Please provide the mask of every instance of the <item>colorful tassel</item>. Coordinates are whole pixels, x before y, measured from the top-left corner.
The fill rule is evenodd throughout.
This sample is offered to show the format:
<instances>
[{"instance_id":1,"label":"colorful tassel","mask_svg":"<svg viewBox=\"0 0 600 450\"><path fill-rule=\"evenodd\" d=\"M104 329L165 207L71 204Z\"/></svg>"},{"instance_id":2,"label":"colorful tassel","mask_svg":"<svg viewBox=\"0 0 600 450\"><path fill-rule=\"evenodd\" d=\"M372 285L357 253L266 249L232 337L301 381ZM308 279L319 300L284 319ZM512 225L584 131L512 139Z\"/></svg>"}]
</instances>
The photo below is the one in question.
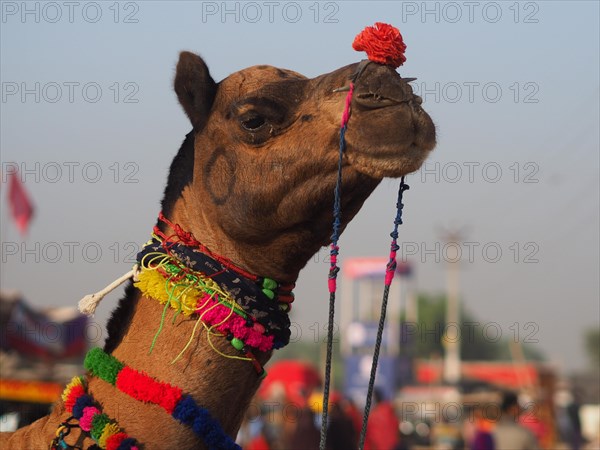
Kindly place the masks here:
<instances>
[{"instance_id":1,"label":"colorful tassel","mask_svg":"<svg viewBox=\"0 0 600 450\"><path fill-rule=\"evenodd\" d=\"M65 409L73 415L69 420L78 420L81 430L89 433L92 438L101 449L109 448L113 450L134 450L138 449L136 440L121 431L118 424L100 410L86 390L86 383L84 378L79 376L73 378L66 386L61 396L65 405ZM103 351L88 352L87 359L87 364L96 368L110 379L114 374L114 370L123 366L120 362L109 357L105 357ZM66 426L64 422L58 427L56 435L51 444L51 448L65 448L63 433Z\"/></svg>"},{"instance_id":2,"label":"colorful tassel","mask_svg":"<svg viewBox=\"0 0 600 450\"><path fill-rule=\"evenodd\" d=\"M181 389L168 383L158 381L142 371L137 371L125 365L113 356L106 353L101 348L96 348L89 351L85 359L85 365L90 373L115 386L122 392L139 401L160 406L180 422L191 427L197 435L203 438L210 449L242 450L230 437L224 432L217 420L213 418L208 410L197 405L191 396L183 394ZM109 423L102 413L93 415L91 421L92 437L97 436L99 440L105 427ZM106 445L116 446L120 436L115 433L116 438L106 437ZM124 440L115 449L120 450ZM115 375L114 368L120 368Z\"/></svg>"}]
</instances>

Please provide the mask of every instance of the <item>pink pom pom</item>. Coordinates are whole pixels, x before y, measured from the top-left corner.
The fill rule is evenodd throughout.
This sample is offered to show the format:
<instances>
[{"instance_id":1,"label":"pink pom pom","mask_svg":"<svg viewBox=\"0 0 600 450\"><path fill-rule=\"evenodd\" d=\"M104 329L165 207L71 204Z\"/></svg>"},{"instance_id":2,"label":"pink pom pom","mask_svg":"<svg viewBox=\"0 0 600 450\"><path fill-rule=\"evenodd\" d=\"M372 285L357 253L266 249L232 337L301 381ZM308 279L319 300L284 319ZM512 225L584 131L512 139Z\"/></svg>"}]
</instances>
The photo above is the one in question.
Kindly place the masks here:
<instances>
[{"instance_id":1,"label":"pink pom pom","mask_svg":"<svg viewBox=\"0 0 600 450\"><path fill-rule=\"evenodd\" d=\"M88 406L83 409L83 413L80 419L79 424L81 429L87 432L91 431L93 417L97 414L100 414L100 411L96 407L92 406Z\"/></svg>"}]
</instances>

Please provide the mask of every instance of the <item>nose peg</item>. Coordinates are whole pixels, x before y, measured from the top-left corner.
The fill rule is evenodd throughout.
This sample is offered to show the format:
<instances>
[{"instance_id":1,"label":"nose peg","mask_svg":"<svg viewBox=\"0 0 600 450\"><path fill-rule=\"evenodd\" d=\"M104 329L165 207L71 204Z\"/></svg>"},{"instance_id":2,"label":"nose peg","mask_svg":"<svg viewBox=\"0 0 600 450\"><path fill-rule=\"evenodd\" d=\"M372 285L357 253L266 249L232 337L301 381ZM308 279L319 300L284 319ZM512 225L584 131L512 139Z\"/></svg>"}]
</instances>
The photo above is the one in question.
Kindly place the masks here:
<instances>
[{"instance_id":1,"label":"nose peg","mask_svg":"<svg viewBox=\"0 0 600 450\"><path fill-rule=\"evenodd\" d=\"M350 90L350 87L348 86L344 86L339 88L333 89L332 93L333 92L335 93L340 92L345 92Z\"/></svg>"}]
</instances>

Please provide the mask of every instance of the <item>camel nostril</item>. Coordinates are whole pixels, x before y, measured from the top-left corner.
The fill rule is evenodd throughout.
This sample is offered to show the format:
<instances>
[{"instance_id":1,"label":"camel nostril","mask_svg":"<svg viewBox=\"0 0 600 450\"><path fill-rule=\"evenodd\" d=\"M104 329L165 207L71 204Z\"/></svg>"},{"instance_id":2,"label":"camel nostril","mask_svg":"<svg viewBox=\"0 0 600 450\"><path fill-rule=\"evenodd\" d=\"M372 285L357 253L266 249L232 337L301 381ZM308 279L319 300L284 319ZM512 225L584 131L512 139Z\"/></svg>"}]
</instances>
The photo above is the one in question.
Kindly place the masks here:
<instances>
[{"instance_id":1,"label":"camel nostril","mask_svg":"<svg viewBox=\"0 0 600 450\"><path fill-rule=\"evenodd\" d=\"M349 79L354 83L356 83L358 79L365 70L366 68L372 64L372 61L368 60L362 60L358 65L356 68L355 72L350 75Z\"/></svg>"}]
</instances>

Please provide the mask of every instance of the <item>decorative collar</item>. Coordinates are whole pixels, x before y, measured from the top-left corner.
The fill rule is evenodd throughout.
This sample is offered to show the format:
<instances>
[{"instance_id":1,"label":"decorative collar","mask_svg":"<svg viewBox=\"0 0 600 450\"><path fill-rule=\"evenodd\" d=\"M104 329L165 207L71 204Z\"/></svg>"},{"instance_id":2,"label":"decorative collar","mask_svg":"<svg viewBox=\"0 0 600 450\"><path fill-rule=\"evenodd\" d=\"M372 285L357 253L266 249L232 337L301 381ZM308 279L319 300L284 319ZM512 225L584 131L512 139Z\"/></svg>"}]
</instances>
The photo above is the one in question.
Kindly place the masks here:
<instances>
[{"instance_id":1,"label":"decorative collar","mask_svg":"<svg viewBox=\"0 0 600 450\"><path fill-rule=\"evenodd\" d=\"M195 434L202 438L210 450L242 450L230 437L225 433L216 419L212 417L208 410L198 405L190 395L186 394L179 388L168 383L159 381L140 371L130 368L113 356L106 353L101 348L94 348L88 352L84 361L84 367L93 375L114 386L120 391L141 402L160 406L168 413L179 422L192 428ZM172 448L166 442L164 448Z\"/></svg>"},{"instance_id":2,"label":"decorative collar","mask_svg":"<svg viewBox=\"0 0 600 450\"><path fill-rule=\"evenodd\" d=\"M195 238L192 233L182 229L179 224L175 224L169 221L161 211L158 216L158 220L171 228L175 233L175 235L168 236L163 233L158 226L154 226L154 235L160 237L160 240L167 246L174 242L178 242L188 247L192 247L197 251L218 262L229 270L259 285L265 280L269 280L277 285L266 288L278 294L282 301L286 303L291 303L294 297L292 291L295 286L295 283L278 283L271 279L253 274L243 269L236 265L230 260L213 252ZM266 292L264 288L260 289L271 299L273 299L273 294Z\"/></svg>"},{"instance_id":3,"label":"decorative collar","mask_svg":"<svg viewBox=\"0 0 600 450\"><path fill-rule=\"evenodd\" d=\"M122 431L117 422L102 412L99 405L87 392L85 378L77 376L68 384L63 392L62 397L66 411L72 413L70 417L59 425L56 431L55 436L50 445L51 450L69 448L63 439L70 433L72 428L78 428L88 433L96 443L93 448L112 450L138 450L138 442ZM72 423L73 419L79 423Z\"/></svg>"},{"instance_id":4,"label":"decorative collar","mask_svg":"<svg viewBox=\"0 0 600 450\"><path fill-rule=\"evenodd\" d=\"M269 278L253 275L236 266L228 260L213 253L193 237L191 233L183 231L179 225L171 223L161 212L158 219L175 231L175 235L167 236L155 225L153 237L144 247L137 257L139 269L136 285L143 293L171 306L187 315L198 314L201 320L227 335L234 334L232 338L242 339L246 345L264 351L281 348L289 343L290 333L290 322L288 314L294 299L293 284L281 284ZM258 335L265 337L259 340Z\"/></svg>"}]
</instances>

